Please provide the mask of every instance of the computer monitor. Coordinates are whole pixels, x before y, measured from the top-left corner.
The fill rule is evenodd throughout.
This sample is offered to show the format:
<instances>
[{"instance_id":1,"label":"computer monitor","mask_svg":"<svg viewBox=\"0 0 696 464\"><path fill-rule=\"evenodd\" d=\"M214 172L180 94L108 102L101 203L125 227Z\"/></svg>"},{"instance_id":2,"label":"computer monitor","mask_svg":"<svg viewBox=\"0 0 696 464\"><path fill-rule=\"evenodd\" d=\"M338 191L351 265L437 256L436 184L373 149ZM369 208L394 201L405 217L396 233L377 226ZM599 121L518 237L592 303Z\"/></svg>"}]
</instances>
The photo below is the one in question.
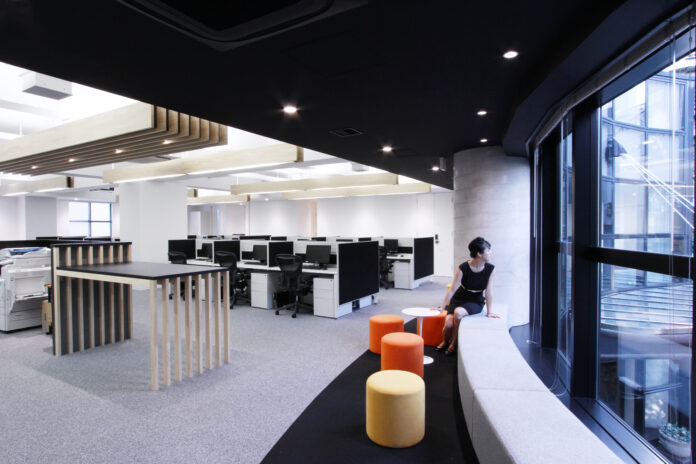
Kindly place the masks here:
<instances>
[{"instance_id":1,"label":"computer monitor","mask_svg":"<svg viewBox=\"0 0 696 464\"><path fill-rule=\"evenodd\" d=\"M195 239L198 237L195 235L187 235L187 238L190 239Z\"/></svg>"},{"instance_id":2,"label":"computer monitor","mask_svg":"<svg viewBox=\"0 0 696 464\"><path fill-rule=\"evenodd\" d=\"M359 243L360 242L367 241L372 241L372 238L370 237L362 237L358 238Z\"/></svg>"},{"instance_id":3,"label":"computer monitor","mask_svg":"<svg viewBox=\"0 0 696 464\"><path fill-rule=\"evenodd\" d=\"M313 237L312 236L311 241L325 241L328 239L325 237Z\"/></svg>"},{"instance_id":4,"label":"computer monitor","mask_svg":"<svg viewBox=\"0 0 696 464\"><path fill-rule=\"evenodd\" d=\"M265 264L267 260L267 246L265 245L253 245L253 259Z\"/></svg>"},{"instance_id":5,"label":"computer monitor","mask_svg":"<svg viewBox=\"0 0 696 464\"><path fill-rule=\"evenodd\" d=\"M174 251L185 252L187 259L196 259L196 241L192 239L185 239L181 240L168 240L168 251Z\"/></svg>"},{"instance_id":6,"label":"computer monitor","mask_svg":"<svg viewBox=\"0 0 696 464\"><path fill-rule=\"evenodd\" d=\"M398 252L398 239L384 239L384 246L387 252L390 253L394 253Z\"/></svg>"},{"instance_id":7,"label":"computer monitor","mask_svg":"<svg viewBox=\"0 0 696 464\"><path fill-rule=\"evenodd\" d=\"M330 259L331 245L307 245L305 255L305 261L311 263L318 264L324 266L330 263Z\"/></svg>"},{"instance_id":8,"label":"computer monitor","mask_svg":"<svg viewBox=\"0 0 696 464\"><path fill-rule=\"evenodd\" d=\"M351 239L346 239L338 238L337 240L336 238L336 242L352 242L355 240Z\"/></svg>"},{"instance_id":9,"label":"computer monitor","mask_svg":"<svg viewBox=\"0 0 696 464\"><path fill-rule=\"evenodd\" d=\"M237 259L240 259L240 240L217 240L213 242L214 248L214 255L219 251L232 252L237 256ZM217 257L214 257L214 262L218 263Z\"/></svg>"}]
</instances>

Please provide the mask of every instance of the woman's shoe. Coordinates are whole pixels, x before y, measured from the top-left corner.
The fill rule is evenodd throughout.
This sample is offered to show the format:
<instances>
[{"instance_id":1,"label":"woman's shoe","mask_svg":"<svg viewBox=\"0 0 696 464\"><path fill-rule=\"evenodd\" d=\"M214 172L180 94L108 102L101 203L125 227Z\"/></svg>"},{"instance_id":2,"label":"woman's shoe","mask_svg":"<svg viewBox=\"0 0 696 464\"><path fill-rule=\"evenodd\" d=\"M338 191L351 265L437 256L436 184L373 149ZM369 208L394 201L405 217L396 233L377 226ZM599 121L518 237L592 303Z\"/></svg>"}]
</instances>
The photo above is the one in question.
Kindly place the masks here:
<instances>
[{"instance_id":1,"label":"woman's shoe","mask_svg":"<svg viewBox=\"0 0 696 464\"><path fill-rule=\"evenodd\" d=\"M442 342L433 349L437 352L440 352L445 350L447 346L447 343L444 341Z\"/></svg>"},{"instance_id":2,"label":"woman's shoe","mask_svg":"<svg viewBox=\"0 0 696 464\"><path fill-rule=\"evenodd\" d=\"M445 356L450 356L454 354L455 354L455 348L454 344L450 344L446 351L445 352Z\"/></svg>"}]
</instances>

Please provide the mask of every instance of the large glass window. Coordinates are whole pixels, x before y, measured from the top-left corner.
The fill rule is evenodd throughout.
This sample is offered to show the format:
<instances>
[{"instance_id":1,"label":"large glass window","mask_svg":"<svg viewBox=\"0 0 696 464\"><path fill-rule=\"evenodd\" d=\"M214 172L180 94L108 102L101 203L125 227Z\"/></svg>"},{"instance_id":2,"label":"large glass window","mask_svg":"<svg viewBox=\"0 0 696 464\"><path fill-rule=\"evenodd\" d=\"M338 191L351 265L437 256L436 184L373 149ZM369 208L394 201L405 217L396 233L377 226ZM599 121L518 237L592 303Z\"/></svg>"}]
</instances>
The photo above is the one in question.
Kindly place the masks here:
<instances>
[{"instance_id":1,"label":"large glass window","mask_svg":"<svg viewBox=\"0 0 696 464\"><path fill-rule=\"evenodd\" d=\"M572 361L572 312L573 308L572 289L572 275L573 269L572 262L571 245L573 241L573 181L574 177L573 168L571 118L567 117L562 123L561 128L562 137L558 149L559 163L559 208L559 240L561 247L558 258L559 274L557 328L557 350L559 358L559 377L566 387L569 387L570 373L570 365Z\"/></svg>"},{"instance_id":2,"label":"large glass window","mask_svg":"<svg viewBox=\"0 0 696 464\"><path fill-rule=\"evenodd\" d=\"M674 256L693 256L694 170L694 122L693 113L694 91L694 52L602 106L600 126L601 213L599 234L601 247ZM599 264L599 316L597 374L597 399L671 462L683 462L680 453L690 453L690 397L693 312L693 279L675 276L671 265L660 272L650 272L642 269L657 269L649 262L649 255L640 255L642 270L610 264Z\"/></svg>"},{"instance_id":3,"label":"large glass window","mask_svg":"<svg viewBox=\"0 0 696 464\"><path fill-rule=\"evenodd\" d=\"M102 202L69 202L70 236L111 237L111 204Z\"/></svg>"}]
</instances>

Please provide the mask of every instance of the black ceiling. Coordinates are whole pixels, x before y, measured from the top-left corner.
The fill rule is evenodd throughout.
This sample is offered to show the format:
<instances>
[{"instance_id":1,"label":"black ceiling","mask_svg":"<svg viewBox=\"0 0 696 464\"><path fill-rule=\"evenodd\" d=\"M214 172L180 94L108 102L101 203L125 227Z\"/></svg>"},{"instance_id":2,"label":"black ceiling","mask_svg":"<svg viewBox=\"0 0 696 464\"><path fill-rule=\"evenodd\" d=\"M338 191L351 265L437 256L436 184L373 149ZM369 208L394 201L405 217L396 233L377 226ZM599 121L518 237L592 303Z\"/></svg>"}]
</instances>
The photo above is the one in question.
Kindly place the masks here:
<instances>
[{"instance_id":1,"label":"black ceiling","mask_svg":"<svg viewBox=\"0 0 696 464\"><path fill-rule=\"evenodd\" d=\"M525 155L523 143L548 108L535 108L528 98L580 43L623 2L607 0L543 0L524 2L420 1L357 1L359 5L260 39L245 41L223 52L116 1L57 1L0 0L0 60L5 62L208 119L259 134L451 188L452 184L451 155L458 150L481 146L480 138L488 138L488 145L500 145L505 137L514 155ZM433 173L430 169L442 155L450 159L447 172ZM593 63L591 54L584 73L603 65L607 57L599 53ZM352 127L363 134L340 138L329 131ZM301 110L295 117L285 116L280 109L290 102ZM518 59L505 60L501 54L511 48L520 52ZM649 2L667 9L682 1ZM394 145L394 153L385 156L380 149L383 144ZM209 2L201 16L211 19L210 6L216 2ZM527 118L516 109L530 106ZM487 117L477 117L476 110L487 109ZM275 2L282 7L301 2ZM514 131L509 131L512 120L518 121Z\"/></svg>"}]
</instances>

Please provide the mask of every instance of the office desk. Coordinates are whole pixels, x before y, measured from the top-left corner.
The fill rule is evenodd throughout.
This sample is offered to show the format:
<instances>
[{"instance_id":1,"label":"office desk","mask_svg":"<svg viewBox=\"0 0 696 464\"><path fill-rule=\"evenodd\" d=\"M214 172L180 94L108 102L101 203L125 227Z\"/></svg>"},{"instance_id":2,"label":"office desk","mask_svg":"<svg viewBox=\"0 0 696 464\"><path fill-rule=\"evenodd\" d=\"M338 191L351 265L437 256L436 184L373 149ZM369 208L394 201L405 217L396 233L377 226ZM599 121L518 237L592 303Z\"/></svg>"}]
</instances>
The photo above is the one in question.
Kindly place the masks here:
<instances>
[{"instance_id":1,"label":"office desk","mask_svg":"<svg viewBox=\"0 0 696 464\"><path fill-rule=\"evenodd\" d=\"M162 333L163 384L167 387L170 383L169 325L173 323L174 337L174 365L175 381L181 381L181 371L179 325L179 298L173 298L173 322L169 321L168 287L171 281L177 290L183 277L186 287L184 322L185 336L186 377L191 377L192 365L190 312L192 279L196 279L196 285L199 290L195 302L195 351L197 372L202 373L201 301L203 292L206 296L204 309L206 369L221 365L221 329L224 348L223 358L225 363L229 363L229 292L225 290L219 298L221 284L224 289L229 289L229 272L218 266L195 266L163 263L129 262L84 265L82 257L73 265L68 248L67 259L60 259L60 252L54 255L54 263L62 261L72 264L54 266L54 279L59 279L60 283L54 291L54 319L59 327L59 321L67 320L63 314L73 315L77 306L79 324L74 327L70 321L67 325L68 350L64 353L60 334L54 339L56 355L73 353L74 329L78 332L79 350L83 349L83 312L86 306L88 316L89 348L94 347L95 336L93 332L98 323L100 345L106 342L106 322L105 305L108 305L108 322L110 334L110 343L116 343L116 325L120 325L118 341L123 341L132 335L132 285L149 286L150 314L150 383L152 391L159 388L157 339L158 333L158 321L156 305L156 285L162 285ZM214 317L214 336L215 356L213 361L211 334L211 311ZM118 322L115 308L117 299L119 304ZM83 288L88 290L86 304ZM104 283L108 283L108 295L105 291ZM129 301L124 312L124 299ZM57 333L61 334L61 328L57 327ZM128 327L126 336L126 322Z\"/></svg>"}]
</instances>

